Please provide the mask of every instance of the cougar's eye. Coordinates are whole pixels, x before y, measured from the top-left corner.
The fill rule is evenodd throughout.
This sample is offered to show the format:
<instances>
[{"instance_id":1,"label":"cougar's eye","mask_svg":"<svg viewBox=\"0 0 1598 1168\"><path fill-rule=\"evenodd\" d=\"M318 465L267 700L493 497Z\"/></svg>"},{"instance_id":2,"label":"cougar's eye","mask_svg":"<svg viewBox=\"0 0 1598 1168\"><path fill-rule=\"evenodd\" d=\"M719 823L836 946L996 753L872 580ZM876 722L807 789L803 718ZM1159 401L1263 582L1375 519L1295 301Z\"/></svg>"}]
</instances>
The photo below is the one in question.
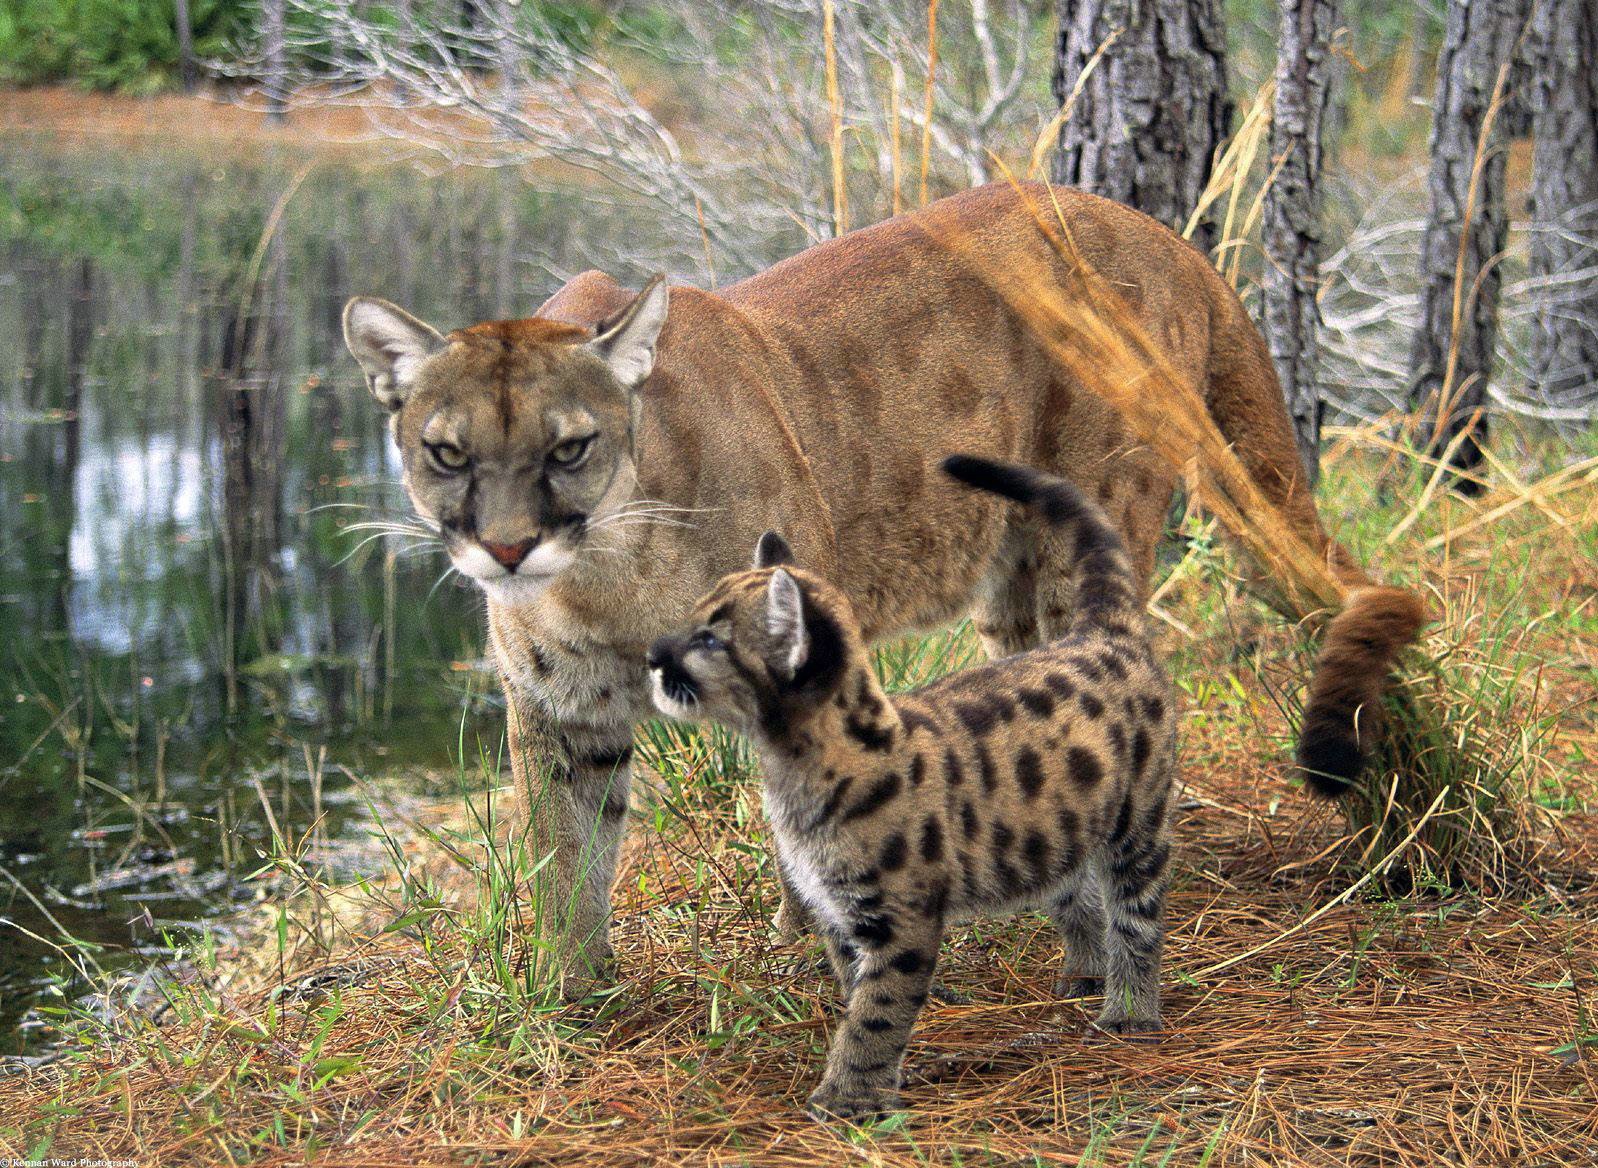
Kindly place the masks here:
<instances>
[{"instance_id":1,"label":"cougar's eye","mask_svg":"<svg viewBox=\"0 0 1598 1168\"><path fill-rule=\"evenodd\" d=\"M726 645L713 633L706 628L695 633L691 641L692 646L707 652L716 652L724 649Z\"/></svg>"},{"instance_id":2,"label":"cougar's eye","mask_svg":"<svg viewBox=\"0 0 1598 1168\"><path fill-rule=\"evenodd\" d=\"M551 449L549 457L556 464L564 468L572 468L582 462L591 449L596 435L592 435L562 441Z\"/></svg>"},{"instance_id":3,"label":"cougar's eye","mask_svg":"<svg viewBox=\"0 0 1598 1168\"><path fill-rule=\"evenodd\" d=\"M467 467L470 461L469 457L458 447L450 443L427 443L426 449L435 466L446 473L455 473Z\"/></svg>"}]
</instances>

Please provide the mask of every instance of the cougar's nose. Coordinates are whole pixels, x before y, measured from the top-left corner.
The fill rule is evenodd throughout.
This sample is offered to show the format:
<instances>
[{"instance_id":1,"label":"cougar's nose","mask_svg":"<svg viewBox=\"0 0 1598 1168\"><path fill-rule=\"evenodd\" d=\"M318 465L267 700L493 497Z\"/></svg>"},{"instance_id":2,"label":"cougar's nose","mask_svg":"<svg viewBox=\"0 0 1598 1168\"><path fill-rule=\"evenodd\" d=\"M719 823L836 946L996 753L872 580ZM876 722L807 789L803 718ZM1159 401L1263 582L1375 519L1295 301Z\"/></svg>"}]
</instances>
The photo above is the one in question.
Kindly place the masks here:
<instances>
[{"instance_id":1,"label":"cougar's nose","mask_svg":"<svg viewBox=\"0 0 1598 1168\"><path fill-rule=\"evenodd\" d=\"M673 638L667 637L662 637L652 644L647 655L647 662L650 669L662 669L672 661L675 645Z\"/></svg>"},{"instance_id":2,"label":"cougar's nose","mask_svg":"<svg viewBox=\"0 0 1598 1168\"><path fill-rule=\"evenodd\" d=\"M512 544L497 543L486 540L480 540L481 545L498 562L509 571L514 571L536 544L537 538L531 538Z\"/></svg>"}]
</instances>

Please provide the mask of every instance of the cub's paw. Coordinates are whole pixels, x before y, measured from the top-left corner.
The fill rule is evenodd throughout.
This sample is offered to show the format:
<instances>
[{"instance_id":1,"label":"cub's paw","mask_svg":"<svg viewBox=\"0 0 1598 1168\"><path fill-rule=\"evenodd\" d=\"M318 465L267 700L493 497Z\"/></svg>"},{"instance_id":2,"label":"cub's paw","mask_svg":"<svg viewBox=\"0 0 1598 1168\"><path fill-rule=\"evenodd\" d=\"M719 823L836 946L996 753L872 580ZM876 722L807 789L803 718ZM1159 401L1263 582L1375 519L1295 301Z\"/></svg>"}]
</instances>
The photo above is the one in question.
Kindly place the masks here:
<instances>
[{"instance_id":1,"label":"cub's paw","mask_svg":"<svg viewBox=\"0 0 1598 1168\"><path fill-rule=\"evenodd\" d=\"M1103 978L1078 976L1070 974L1062 974L1056 982L1055 996L1062 999L1072 999L1099 996L1104 993Z\"/></svg>"},{"instance_id":2,"label":"cub's paw","mask_svg":"<svg viewBox=\"0 0 1598 1168\"><path fill-rule=\"evenodd\" d=\"M1090 1029L1097 1034L1116 1036L1129 1041L1148 1042L1157 1042L1159 1033L1164 1029L1162 1020L1157 1016L1151 1018L1102 1018L1094 1022Z\"/></svg>"},{"instance_id":3,"label":"cub's paw","mask_svg":"<svg viewBox=\"0 0 1598 1168\"><path fill-rule=\"evenodd\" d=\"M861 1084L831 1084L823 1082L809 1097L807 1110L812 1119L822 1123L840 1120L857 1123L870 1122L885 1118L901 1109L898 1091L890 1087Z\"/></svg>"}]
</instances>

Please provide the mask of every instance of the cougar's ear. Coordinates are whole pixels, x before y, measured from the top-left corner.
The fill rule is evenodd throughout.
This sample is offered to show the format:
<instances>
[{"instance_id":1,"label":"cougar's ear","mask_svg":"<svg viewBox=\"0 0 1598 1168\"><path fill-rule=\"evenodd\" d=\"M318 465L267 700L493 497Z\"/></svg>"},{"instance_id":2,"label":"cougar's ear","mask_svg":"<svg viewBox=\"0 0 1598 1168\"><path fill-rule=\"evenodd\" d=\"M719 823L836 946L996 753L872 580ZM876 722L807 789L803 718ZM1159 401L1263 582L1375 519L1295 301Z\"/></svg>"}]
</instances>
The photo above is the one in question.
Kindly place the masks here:
<instances>
[{"instance_id":1,"label":"cougar's ear","mask_svg":"<svg viewBox=\"0 0 1598 1168\"><path fill-rule=\"evenodd\" d=\"M365 373L369 389L377 400L392 412L404 404L417 370L425 360L445 347L446 342L438 331L389 302L374 297L358 297L349 301L343 312L343 329L347 346Z\"/></svg>"},{"instance_id":2,"label":"cougar's ear","mask_svg":"<svg viewBox=\"0 0 1598 1168\"><path fill-rule=\"evenodd\" d=\"M808 659L810 639L804 616L803 596L798 582L785 569L779 568L770 577L767 593L766 628L775 643L771 662L780 674L791 680Z\"/></svg>"},{"instance_id":3,"label":"cougar's ear","mask_svg":"<svg viewBox=\"0 0 1598 1168\"><path fill-rule=\"evenodd\" d=\"M664 276L656 274L626 308L599 324L596 337L588 343L589 350L606 362L617 381L628 390L637 388L649 375L654 365L656 342L666 320L669 295Z\"/></svg>"},{"instance_id":4,"label":"cougar's ear","mask_svg":"<svg viewBox=\"0 0 1598 1168\"><path fill-rule=\"evenodd\" d=\"M794 556L790 546L781 534L773 530L767 530L758 540L752 566L756 569L771 568L794 562Z\"/></svg>"}]
</instances>

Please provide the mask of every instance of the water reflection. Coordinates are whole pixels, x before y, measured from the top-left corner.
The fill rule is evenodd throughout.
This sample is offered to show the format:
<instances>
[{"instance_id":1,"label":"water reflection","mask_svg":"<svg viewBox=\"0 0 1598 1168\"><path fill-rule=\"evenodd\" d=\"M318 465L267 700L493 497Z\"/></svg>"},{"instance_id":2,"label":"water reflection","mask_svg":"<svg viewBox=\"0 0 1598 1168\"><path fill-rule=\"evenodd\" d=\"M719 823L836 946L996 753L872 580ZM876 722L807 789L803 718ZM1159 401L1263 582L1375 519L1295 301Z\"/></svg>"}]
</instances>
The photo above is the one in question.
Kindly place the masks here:
<instances>
[{"instance_id":1,"label":"water reflection","mask_svg":"<svg viewBox=\"0 0 1598 1168\"><path fill-rule=\"evenodd\" d=\"M0 144L0 915L21 928L0 927L0 1054L26 1048L28 1010L52 1004L49 980L66 969L48 943L58 927L97 945L101 964L133 966L164 926L190 926L254 890L246 881L267 841L263 801L290 831L304 830L320 805L331 838L358 836L366 797L350 776L394 786L397 761L444 766L462 722L491 742L499 733L492 700L470 666L481 655L478 601L471 592L439 583L441 556L356 540L349 523L402 510L394 452L339 340L339 309L350 292L378 290L443 323L526 310L571 256L590 255L561 225L596 220L500 175L420 179L410 172L320 169L306 178L263 246L263 224L294 178L294 166L64 152L42 141Z\"/></svg>"}]
</instances>

